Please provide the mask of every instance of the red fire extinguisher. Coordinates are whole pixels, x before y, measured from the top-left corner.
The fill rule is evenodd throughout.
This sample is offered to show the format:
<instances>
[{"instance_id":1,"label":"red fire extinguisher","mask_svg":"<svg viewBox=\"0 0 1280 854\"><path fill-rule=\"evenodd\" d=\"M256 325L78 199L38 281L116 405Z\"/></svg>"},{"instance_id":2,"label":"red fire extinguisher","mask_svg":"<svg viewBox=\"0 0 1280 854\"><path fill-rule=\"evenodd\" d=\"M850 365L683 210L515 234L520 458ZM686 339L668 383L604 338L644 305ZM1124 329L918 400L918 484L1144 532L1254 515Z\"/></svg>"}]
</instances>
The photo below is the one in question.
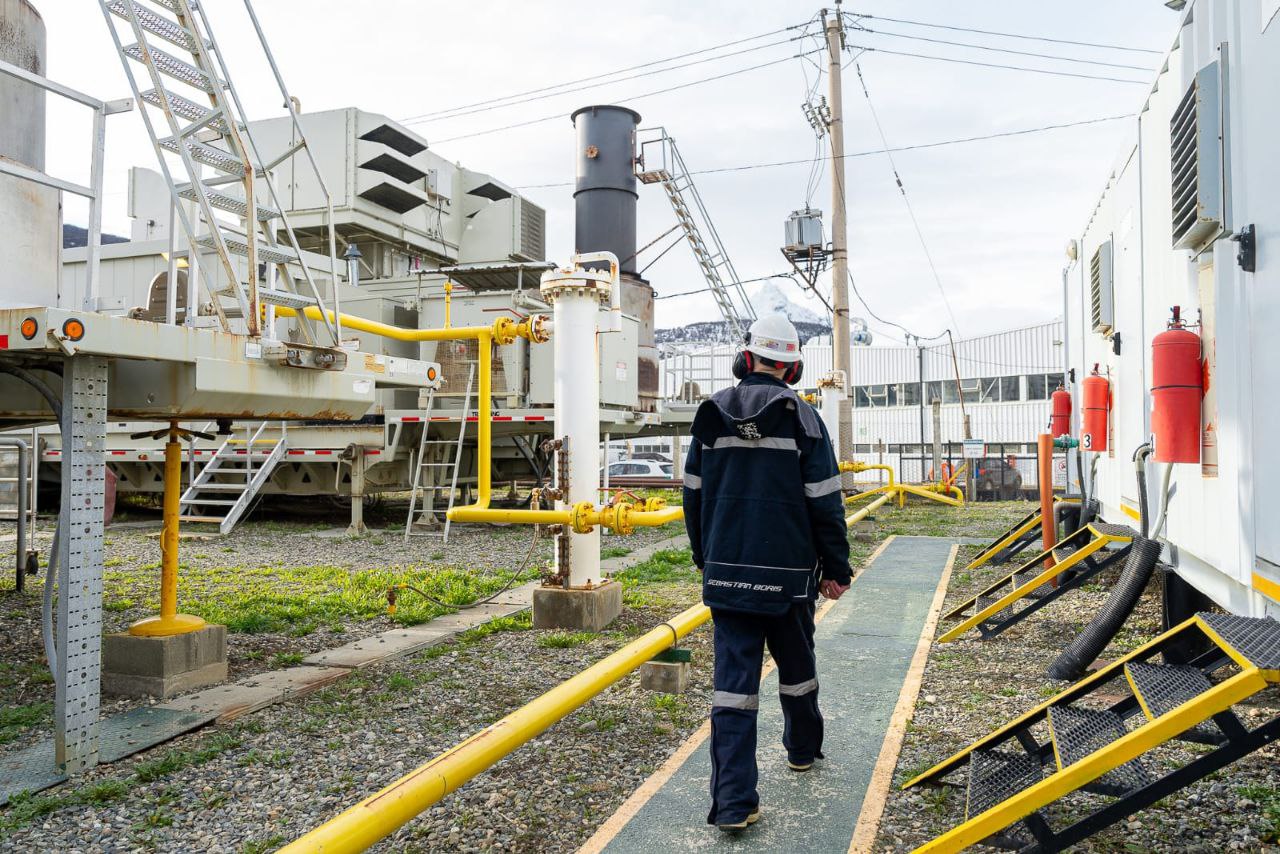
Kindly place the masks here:
<instances>
[{"instance_id":1,"label":"red fire extinguisher","mask_svg":"<svg viewBox=\"0 0 1280 854\"><path fill-rule=\"evenodd\" d=\"M1152 429L1155 461L1169 463L1196 463L1200 461L1201 437L1201 404L1203 393L1203 373L1200 336L1188 329L1180 314L1180 306L1173 306L1171 319L1165 331L1154 337L1152 347Z\"/></svg>"},{"instance_id":2,"label":"red fire extinguisher","mask_svg":"<svg viewBox=\"0 0 1280 854\"><path fill-rule=\"evenodd\" d=\"M1110 392L1109 381L1099 373L1099 367L1096 363L1091 374L1082 381L1082 423L1081 448L1086 451L1098 452L1107 451L1108 426L1110 403Z\"/></svg>"},{"instance_id":3,"label":"red fire extinguisher","mask_svg":"<svg viewBox=\"0 0 1280 854\"><path fill-rule=\"evenodd\" d=\"M1052 403L1050 425L1050 432L1053 438L1069 435L1072 404L1070 393L1060 385L1051 397Z\"/></svg>"}]
</instances>

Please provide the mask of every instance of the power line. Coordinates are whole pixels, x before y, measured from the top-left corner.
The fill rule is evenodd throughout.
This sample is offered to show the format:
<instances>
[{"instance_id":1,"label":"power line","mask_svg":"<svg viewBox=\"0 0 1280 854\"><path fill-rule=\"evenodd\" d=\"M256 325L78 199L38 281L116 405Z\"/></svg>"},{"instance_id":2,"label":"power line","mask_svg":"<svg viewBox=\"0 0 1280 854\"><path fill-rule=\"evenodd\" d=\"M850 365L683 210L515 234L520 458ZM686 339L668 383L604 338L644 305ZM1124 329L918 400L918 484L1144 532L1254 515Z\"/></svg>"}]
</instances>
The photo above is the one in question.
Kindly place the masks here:
<instances>
[{"instance_id":1,"label":"power line","mask_svg":"<svg viewBox=\"0 0 1280 854\"><path fill-rule=\"evenodd\" d=\"M791 61L806 54L789 56L725 73L680 84L662 89L636 95L619 100L632 101L655 96L738 75ZM437 140L437 144L441 144L485 135L566 118L562 112L539 118Z\"/></svg>"},{"instance_id":2,"label":"power line","mask_svg":"<svg viewBox=\"0 0 1280 854\"><path fill-rule=\"evenodd\" d=\"M887 153L887 157L897 185L932 274L933 278L945 305L953 327L959 333L959 324L940 278L933 258L897 168L892 153ZM889 145L859 66L855 66L855 70L873 119L874 124L884 147L889 150Z\"/></svg>"},{"instance_id":3,"label":"power line","mask_svg":"<svg viewBox=\"0 0 1280 854\"><path fill-rule=\"evenodd\" d=\"M845 13L857 18L878 20L924 27L995 36L1070 45L1159 55L1162 51L1127 46L1068 40L1044 36L1011 33L946 25L865 14Z\"/></svg>"},{"instance_id":4,"label":"power line","mask_svg":"<svg viewBox=\"0 0 1280 854\"><path fill-rule=\"evenodd\" d=\"M402 122L420 119L432 118L446 114L545 92L590 81L651 67L741 44L807 26L807 24L795 25L715 45L705 48L639 64L547 86L426 113L400 120Z\"/></svg>"},{"instance_id":5,"label":"power line","mask_svg":"<svg viewBox=\"0 0 1280 854\"><path fill-rule=\"evenodd\" d=\"M938 39L901 33L896 33L875 29L859 27L858 29L868 33L911 40L1008 54L1080 64L1101 66L1148 72L1153 70L1145 66L1109 62L1028 51L1024 51L943 39Z\"/></svg>"},{"instance_id":6,"label":"power line","mask_svg":"<svg viewBox=\"0 0 1280 854\"><path fill-rule=\"evenodd\" d=\"M846 44L846 48L853 48L885 54L996 69L1012 70L1045 75L1081 79L1086 79L1148 86L1146 81L1100 75L1036 68L1035 67L994 63L893 50L862 45Z\"/></svg>"},{"instance_id":7,"label":"power line","mask_svg":"<svg viewBox=\"0 0 1280 854\"><path fill-rule=\"evenodd\" d=\"M846 153L845 159L913 151L1034 134L1054 130L1065 129L1133 118L1132 113L1070 122L1045 125L1030 128L923 143ZM726 173L799 165L811 165L811 159L766 162L714 168L692 171L691 175ZM573 181L530 185L520 185L515 189L531 189L554 188L573 186ZM831 160L831 156L823 156L822 161Z\"/></svg>"},{"instance_id":8,"label":"power line","mask_svg":"<svg viewBox=\"0 0 1280 854\"><path fill-rule=\"evenodd\" d=\"M423 124L440 122L525 104L622 82L639 79L734 57L791 43L802 38L798 36L747 48L741 50L623 77L591 83L573 88L569 88L502 103L490 105L439 116L422 116L399 120L403 124Z\"/></svg>"}]
</instances>

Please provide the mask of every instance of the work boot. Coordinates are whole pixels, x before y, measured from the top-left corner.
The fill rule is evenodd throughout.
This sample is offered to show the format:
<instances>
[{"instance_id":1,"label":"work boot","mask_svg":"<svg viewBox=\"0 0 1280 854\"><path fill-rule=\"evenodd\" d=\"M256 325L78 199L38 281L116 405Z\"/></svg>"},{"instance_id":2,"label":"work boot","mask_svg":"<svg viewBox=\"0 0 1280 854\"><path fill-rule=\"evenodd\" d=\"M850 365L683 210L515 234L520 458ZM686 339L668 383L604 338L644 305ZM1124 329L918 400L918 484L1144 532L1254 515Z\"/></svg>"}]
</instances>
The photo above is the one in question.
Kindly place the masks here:
<instances>
[{"instance_id":1,"label":"work boot","mask_svg":"<svg viewBox=\"0 0 1280 854\"><path fill-rule=\"evenodd\" d=\"M739 833L758 821L761 814L758 807L745 818L741 822L716 824L720 831L728 833Z\"/></svg>"}]
</instances>

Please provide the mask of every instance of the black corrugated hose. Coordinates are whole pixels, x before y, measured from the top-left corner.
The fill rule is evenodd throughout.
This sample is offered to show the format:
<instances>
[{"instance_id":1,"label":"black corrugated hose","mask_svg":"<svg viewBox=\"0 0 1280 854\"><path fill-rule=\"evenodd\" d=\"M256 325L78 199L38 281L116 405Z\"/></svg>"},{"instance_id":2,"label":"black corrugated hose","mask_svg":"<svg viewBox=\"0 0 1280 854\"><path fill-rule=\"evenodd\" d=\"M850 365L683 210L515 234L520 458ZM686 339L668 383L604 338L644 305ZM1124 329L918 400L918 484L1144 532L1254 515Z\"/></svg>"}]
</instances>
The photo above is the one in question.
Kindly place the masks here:
<instances>
[{"instance_id":1,"label":"black corrugated hose","mask_svg":"<svg viewBox=\"0 0 1280 854\"><path fill-rule=\"evenodd\" d=\"M1047 674L1051 679L1074 681L1082 676L1087 667L1095 661L1131 614L1150 580L1163 548L1158 541L1139 537L1134 539L1121 574L1103 606L1085 628L1058 657L1048 669Z\"/></svg>"}]
</instances>

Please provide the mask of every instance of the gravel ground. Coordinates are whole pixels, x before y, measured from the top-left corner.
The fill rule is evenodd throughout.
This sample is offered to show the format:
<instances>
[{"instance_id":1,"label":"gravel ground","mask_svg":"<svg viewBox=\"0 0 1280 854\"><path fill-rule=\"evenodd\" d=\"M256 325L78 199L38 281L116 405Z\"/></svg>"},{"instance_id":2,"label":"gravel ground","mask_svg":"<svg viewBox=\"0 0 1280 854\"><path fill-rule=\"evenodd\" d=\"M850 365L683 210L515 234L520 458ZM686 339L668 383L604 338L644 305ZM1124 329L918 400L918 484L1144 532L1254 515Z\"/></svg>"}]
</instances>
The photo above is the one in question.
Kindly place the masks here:
<instances>
[{"instance_id":1,"label":"gravel ground","mask_svg":"<svg viewBox=\"0 0 1280 854\"><path fill-rule=\"evenodd\" d=\"M551 540L533 542L528 527L455 525L446 544L432 535L403 539L402 521L408 504L382 505L368 516L377 529L365 537L345 536L347 512L317 501L299 506L267 506L226 536L206 533L208 526L190 526L191 536L180 544L179 609L227 625L230 680L295 664L306 656L405 624L420 623L446 612L412 591L402 592L396 618L388 617L384 592L392 583L407 582L452 604L462 604L499 590L528 559L528 568L516 582L534 578L551 559ZM11 570L0 575L0 753L51 737L53 685L44 660L40 626L41 576L29 579L24 595L15 594ZM105 535L104 629L113 633L159 611L159 511L144 505L126 505ZM604 539L606 555L634 550L684 531L680 524ZM104 715L139 706L144 700L103 698ZM40 560L47 559L52 521L41 520ZM13 532L11 523L0 534Z\"/></svg>"},{"instance_id":2,"label":"gravel ground","mask_svg":"<svg viewBox=\"0 0 1280 854\"><path fill-rule=\"evenodd\" d=\"M1047 679L1045 668L1101 607L1119 571L1117 567L1080 591L1068 594L995 639L981 642L975 632L949 645L933 645L912 721L903 746L876 845L876 851L908 851L964 821L964 788L919 788L901 792L900 785L1061 690L1066 684ZM1280 829L1280 752L1274 744L1102 832L1071 850L1104 852L1271 851ZM1160 582L1153 581L1132 617L1099 659L1106 663L1160 633ZM1011 566L978 569L970 574L959 570L980 550L974 546L961 548L944 609L948 610L1011 570ZM1240 709L1258 724L1280 712L1280 696L1273 688ZM1196 747L1170 745L1159 748L1149 759L1152 767L1181 765L1198 754ZM1080 808L1095 808L1101 800L1094 796L1073 795L1051 813L1055 826L1067 825ZM1010 505L1009 523L1018 517Z\"/></svg>"}]
</instances>

